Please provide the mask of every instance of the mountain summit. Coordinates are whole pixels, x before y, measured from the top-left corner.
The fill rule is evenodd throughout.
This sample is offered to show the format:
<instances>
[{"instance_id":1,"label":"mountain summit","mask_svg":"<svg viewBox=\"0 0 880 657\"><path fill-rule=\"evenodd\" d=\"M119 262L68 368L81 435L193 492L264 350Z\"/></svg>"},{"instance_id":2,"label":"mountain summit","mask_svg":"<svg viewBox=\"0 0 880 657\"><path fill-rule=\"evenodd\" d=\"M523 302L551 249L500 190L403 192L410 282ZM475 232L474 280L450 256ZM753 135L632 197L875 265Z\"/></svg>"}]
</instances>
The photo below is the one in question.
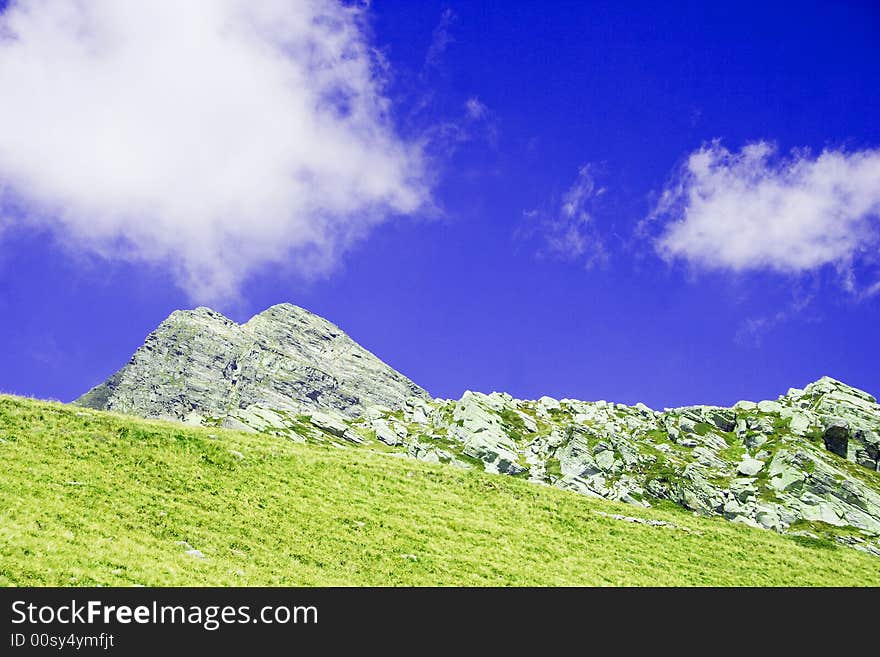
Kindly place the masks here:
<instances>
[{"instance_id":1,"label":"mountain summit","mask_svg":"<svg viewBox=\"0 0 880 657\"><path fill-rule=\"evenodd\" d=\"M295 412L324 409L351 417L376 404L397 409L407 397L430 399L428 393L352 340L334 324L296 305L279 303L240 325L208 307L175 311L152 332L127 365L74 402L79 405L143 416L201 423L206 418L228 418L255 406Z\"/></svg>"}]
</instances>

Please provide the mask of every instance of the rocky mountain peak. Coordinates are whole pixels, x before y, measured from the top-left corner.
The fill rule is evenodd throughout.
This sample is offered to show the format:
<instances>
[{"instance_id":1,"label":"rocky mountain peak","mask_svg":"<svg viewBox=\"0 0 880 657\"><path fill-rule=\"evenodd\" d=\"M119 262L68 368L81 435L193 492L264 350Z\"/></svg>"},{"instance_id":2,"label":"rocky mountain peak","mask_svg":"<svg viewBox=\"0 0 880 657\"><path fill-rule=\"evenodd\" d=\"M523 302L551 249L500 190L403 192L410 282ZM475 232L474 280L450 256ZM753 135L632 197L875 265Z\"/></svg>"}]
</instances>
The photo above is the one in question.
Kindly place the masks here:
<instances>
[{"instance_id":1,"label":"rocky mountain peak","mask_svg":"<svg viewBox=\"0 0 880 657\"><path fill-rule=\"evenodd\" d=\"M185 321L190 318L193 321L207 321L214 322L225 325L232 325L237 323L220 312L205 306L200 306L193 309L182 309L172 312L166 320L171 319L177 319L180 321Z\"/></svg>"},{"instance_id":2,"label":"rocky mountain peak","mask_svg":"<svg viewBox=\"0 0 880 657\"><path fill-rule=\"evenodd\" d=\"M842 398L855 399L863 403L874 404L877 402L876 398L868 393L829 376L824 376L816 381L809 384L802 390L793 389L789 391L787 396L791 398L798 398L803 399L807 398L815 400L826 395L837 396Z\"/></svg>"},{"instance_id":3,"label":"rocky mountain peak","mask_svg":"<svg viewBox=\"0 0 880 657\"><path fill-rule=\"evenodd\" d=\"M269 307L242 325L207 307L175 311L151 333L126 366L77 400L77 404L139 415L199 422L205 418L223 419L256 406L297 412L324 409L352 416L375 404L397 409L407 397L431 398L425 391L352 340L338 326L291 303Z\"/></svg>"},{"instance_id":4,"label":"rocky mountain peak","mask_svg":"<svg viewBox=\"0 0 880 657\"><path fill-rule=\"evenodd\" d=\"M248 320L242 327L266 336L273 336L284 340L304 342L303 337L308 336L311 340L329 342L352 342L350 338L337 326L329 321L303 308L287 303L272 306Z\"/></svg>"}]
</instances>

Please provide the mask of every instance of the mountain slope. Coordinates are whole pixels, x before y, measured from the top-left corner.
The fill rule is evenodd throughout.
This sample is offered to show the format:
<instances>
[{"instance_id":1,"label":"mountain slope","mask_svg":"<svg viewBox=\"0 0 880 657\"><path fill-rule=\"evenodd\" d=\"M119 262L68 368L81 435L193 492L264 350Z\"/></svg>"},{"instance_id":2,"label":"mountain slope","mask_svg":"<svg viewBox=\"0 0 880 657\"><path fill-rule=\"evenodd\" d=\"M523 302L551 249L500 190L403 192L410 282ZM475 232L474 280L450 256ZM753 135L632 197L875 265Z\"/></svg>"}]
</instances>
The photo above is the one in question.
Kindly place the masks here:
<instances>
[{"instance_id":1,"label":"mountain slope","mask_svg":"<svg viewBox=\"0 0 880 657\"><path fill-rule=\"evenodd\" d=\"M737 403L734 407L694 406L657 411L644 406L562 399L517 400L506 394L466 392L460 400L436 400L352 341L334 325L298 307L284 304L268 309L241 326L206 308L173 313L147 340L125 368L78 400L80 404L143 416L177 419L204 426L245 429L295 440L363 447L431 462L516 476L536 483L645 507L668 501L695 512L774 531L830 538L880 557L880 407L873 396L827 377L769 401Z\"/></svg>"},{"instance_id":2,"label":"mountain slope","mask_svg":"<svg viewBox=\"0 0 880 657\"><path fill-rule=\"evenodd\" d=\"M351 416L376 403L395 408L407 397L429 398L426 392L371 354L328 321L290 303L273 306L241 325L204 306L191 311L175 311L152 333L126 366L74 403L98 409L115 410L142 416L200 422L205 417L224 417L234 426L234 416L255 405L287 410L328 409Z\"/></svg>"},{"instance_id":3,"label":"mountain slope","mask_svg":"<svg viewBox=\"0 0 880 657\"><path fill-rule=\"evenodd\" d=\"M520 480L400 458L364 446L339 449L325 444L300 444L279 437L145 420L70 406L0 396L0 455L5 469L0 481L0 584L5 585L532 585L880 585L876 558L819 538L787 536L674 510L640 509Z\"/></svg>"},{"instance_id":4,"label":"mountain slope","mask_svg":"<svg viewBox=\"0 0 880 657\"><path fill-rule=\"evenodd\" d=\"M461 400L412 401L395 412L371 409L364 416L347 422L353 440L377 441L416 458L511 475L577 492L647 507L667 500L698 513L720 515L732 521L784 532L832 535L839 540L880 556L880 473L876 472L880 432L880 407L872 396L826 377L801 390L793 389L775 401L741 402L731 408L696 406L655 411L641 404L631 407L620 404L544 398L535 401L517 400L505 394L466 393Z\"/></svg>"}]
</instances>

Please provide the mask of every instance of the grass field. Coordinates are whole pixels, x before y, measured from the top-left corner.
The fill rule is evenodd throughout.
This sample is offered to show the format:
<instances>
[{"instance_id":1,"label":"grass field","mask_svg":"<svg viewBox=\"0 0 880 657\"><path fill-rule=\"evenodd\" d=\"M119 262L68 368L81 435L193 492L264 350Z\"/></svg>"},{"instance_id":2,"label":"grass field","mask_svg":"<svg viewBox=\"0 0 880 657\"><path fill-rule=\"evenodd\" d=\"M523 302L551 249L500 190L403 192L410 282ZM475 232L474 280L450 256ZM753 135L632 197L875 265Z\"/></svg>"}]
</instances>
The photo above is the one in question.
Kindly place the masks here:
<instances>
[{"instance_id":1,"label":"grass field","mask_svg":"<svg viewBox=\"0 0 880 657\"><path fill-rule=\"evenodd\" d=\"M193 428L9 396L0 398L0 585L774 585L880 585L880 559L825 541L790 537L670 509L637 509L521 481L355 449L296 443L278 438L213 429ZM669 521L676 526L653 526L617 520L603 513Z\"/></svg>"}]
</instances>

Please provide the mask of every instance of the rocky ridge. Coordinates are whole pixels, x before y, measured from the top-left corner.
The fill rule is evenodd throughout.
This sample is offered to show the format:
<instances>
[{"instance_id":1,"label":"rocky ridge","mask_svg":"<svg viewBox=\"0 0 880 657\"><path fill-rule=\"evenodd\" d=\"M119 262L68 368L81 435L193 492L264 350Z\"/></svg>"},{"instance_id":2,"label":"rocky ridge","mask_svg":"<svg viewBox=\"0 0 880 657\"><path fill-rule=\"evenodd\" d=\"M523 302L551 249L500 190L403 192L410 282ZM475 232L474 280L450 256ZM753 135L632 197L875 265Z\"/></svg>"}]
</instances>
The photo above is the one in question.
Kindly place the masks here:
<instances>
[{"instance_id":1,"label":"rocky ridge","mask_svg":"<svg viewBox=\"0 0 880 657\"><path fill-rule=\"evenodd\" d=\"M732 407L700 406L655 410L646 406L561 399L520 400L503 393L466 392L459 400L435 399L361 348L330 323L293 306L276 306L240 326L207 309L171 314L122 370L79 400L81 404L150 417L169 417L197 424L247 429L299 441L314 441L526 478L532 482L641 506L673 503L691 511L818 541L835 541L880 556L880 407L873 396L827 377L768 401L740 401Z\"/></svg>"}]
</instances>

